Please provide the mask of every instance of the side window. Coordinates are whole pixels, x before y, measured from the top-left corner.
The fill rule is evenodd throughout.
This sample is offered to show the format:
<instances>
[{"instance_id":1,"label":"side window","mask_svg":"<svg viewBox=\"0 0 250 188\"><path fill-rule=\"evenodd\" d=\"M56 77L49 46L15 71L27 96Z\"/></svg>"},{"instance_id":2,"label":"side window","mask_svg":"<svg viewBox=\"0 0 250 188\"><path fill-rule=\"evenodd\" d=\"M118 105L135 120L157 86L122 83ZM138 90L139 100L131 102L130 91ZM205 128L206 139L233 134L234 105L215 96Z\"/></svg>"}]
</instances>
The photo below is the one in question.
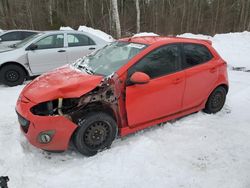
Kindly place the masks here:
<instances>
[{"instance_id":1,"label":"side window","mask_svg":"<svg viewBox=\"0 0 250 188\"><path fill-rule=\"evenodd\" d=\"M20 32L9 32L11 33L7 33L1 36L2 41L13 41L22 40L22 33Z\"/></svg>"},{"instance_id":2,"label":"side window","mask_svg":"<svg viewBox=\"0 0 250 188\"><path fill-rule=\"evenodd\" d=\"M182 66L184 69L190 67L206 62L213 58L212 54L209 51L205 46L197 44L183 44L184 58L185 56L183 63L182 63L183 65Z\"/></svg>"},{"instance_id":3,"label":"side window","mask_svg":"<svg viewBox=\"0 0 250 188\"><path fill-rule=\"evenodd\" d=\"M64 47L64 35L62 34L54 34L56 35L51 35L46 37L42 39L37 42L36 41L37 49L47 49L56 48L60 48Z\"/></svg>"},{"instance_id":4,"label":"side window","mask_svg":"<svg viewBox=\"0 0 250 188\"><path fill-rule=\"evenodd\" d=\"M24 39L32 35L37 34L33 32L23 32L22 35L22 39Z\"/></svg>"},{"instance_id":5,"label":"side window","mask_svg":"<svg viewBox=\"0 0 250 188\"><path fill-rule=\"evenodd\" d=\"M137 71L146 73L151 77L149 78L154 78L162 76L168 74L173 73L179 70L180 70L180 63L181 59L180 52L178 45L173 44L175 45L169 45L162 47L159 48L147 55L136 64L129 70L129 75Z\"/></svg>"},{"instance_id":6,"label":"side window","mask_svg":"<svg viewBox=\"0 0 250 188\"><path fill-rule=\"evenodd\" d=\"M95 45L94 41L88 37L82 34L68 34L67 37L68 41L68 45L69 47L82 46Z\"/></svg>"}]
</instances>

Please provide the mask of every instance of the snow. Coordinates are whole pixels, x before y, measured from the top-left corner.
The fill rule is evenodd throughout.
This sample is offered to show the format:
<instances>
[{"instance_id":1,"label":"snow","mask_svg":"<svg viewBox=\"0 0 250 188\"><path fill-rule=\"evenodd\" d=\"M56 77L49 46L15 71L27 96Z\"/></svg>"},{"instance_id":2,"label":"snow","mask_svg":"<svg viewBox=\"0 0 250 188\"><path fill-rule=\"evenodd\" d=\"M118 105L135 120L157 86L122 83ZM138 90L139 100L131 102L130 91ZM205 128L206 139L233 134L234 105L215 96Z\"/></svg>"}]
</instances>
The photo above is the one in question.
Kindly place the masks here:
<instances>
[{"instance_id":1,"label":"snow","mask_svg":"<svg viewBox=\"0 0 250 188\"><path fill-rule=\"evenodd\" d=\"M83 31L89 33L90 33L97 36L102 38L104 40L108 42L110 42L114 41L113 37L110 35L109 35L106 33L100 30L94 29L93 28L82 25L83 26L79 26L78 31Z\"/></svg>"},{"instance_id":2,"label":"snow","mask_svg":"<svg viewBox=\"0 0 250 188\"><path fill-rule=\"evenodd\" d=\"M58 187L75 188L82 187L95 188L99 187L108 188L122 187L126 188L151 187L163 188L167 187L196 188L209 188L213 187L226 188L245 188L250 187L250 118L249 114L250 106L250 72L237 71L229 69L230 88L225 106L218 114L210 115L199 112L161 126L156 126L115 141L110 149L97 154L96 156L87 158L82 156L71 149L63 153L48 153L35 148L29 144L20 131L15 112L15 103L24 85L15 87L6 87L0 84L0 175L8 175L10 179L9 187L42 188ZM217 49L223 49L223 56L231 65L238 56L238 65L244 66L248 57L240 52L247 51L248 45L242 45L239 41L245 41L249 33L244 32L237 34L224 34L213 36ZM234 47L228 46L229 41L234 41ZM235 53L231 54L232 48L234 48Z\"/></svg>"},{"instance_id":3,"label":"snow","mask_svg":"<svg viewBox=\"0 0 250 188\"><path fill-rule=\"evenodd\" d=\"M196 35L188 33L183 34L178 36L192 38L208 39L212 41L213 46L218 52L224 60L228 63L230 67L244 67L249 70L250 68L250 62L249 58L250 50L250 32L244 31L246 32L236 33L216 34L215 36L211 37L212 36L200 35Z\"/></svg>"},{"instance_id":4,"label":"snow","mask_svg":"<svg viewBox=\"0 0 250 188\"><path fill-rule=\"evenodd\" d=\"M83 31L87 33L89 33L98 37L102 39L107 42L113 42L114 40L114 38L110 35L109 35L106 33L100 30L95 29L91 27L88 27L83 25L78 27L78 31ZM71 28L72 27L66 26L62 26L61 25L60 30L75 30Z\"/></svg>"},{"instance_id":5,"label":"snow","mask_svg":"<svg viewBox=\"0 0 250 188\"><path fill-rule=\"evenodd\" d=\"M135 37L150 36L160 36L158 34L151 32L140 32L142 33L138 33L132 36L132 38Z\"/></svg>"},{"instance_id":6,"label":"snow","mask_svg":"<svg viewBox=\"0 0 250 188\"><path fill-rule=\"evenodd\" d=\"M68 31L75 30L71 28L72 27L66 26L67 27L61 26L59 30Z\"/></svg>"}]
</instances>

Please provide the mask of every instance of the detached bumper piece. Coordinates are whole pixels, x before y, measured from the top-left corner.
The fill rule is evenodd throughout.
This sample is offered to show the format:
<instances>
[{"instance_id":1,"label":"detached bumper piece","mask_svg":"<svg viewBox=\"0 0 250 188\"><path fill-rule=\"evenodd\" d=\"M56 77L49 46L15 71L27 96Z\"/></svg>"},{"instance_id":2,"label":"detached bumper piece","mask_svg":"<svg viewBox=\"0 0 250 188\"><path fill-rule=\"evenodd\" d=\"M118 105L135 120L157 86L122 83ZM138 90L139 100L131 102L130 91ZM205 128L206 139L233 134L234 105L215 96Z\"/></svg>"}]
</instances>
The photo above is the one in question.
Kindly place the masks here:
<instances>
[{"instance_id":1,"label":"detached bumper piece","mask_svg":"<svg viewBox=\"0 0 250 188\"><path fill-rule=\"evenodd\" d=\"M18 117L19 125L20 123L22 130L25 132L23 133L27 133L29 129L30 121L21 116L18 112L16 112Z\"/></svg>"}]
</instances>

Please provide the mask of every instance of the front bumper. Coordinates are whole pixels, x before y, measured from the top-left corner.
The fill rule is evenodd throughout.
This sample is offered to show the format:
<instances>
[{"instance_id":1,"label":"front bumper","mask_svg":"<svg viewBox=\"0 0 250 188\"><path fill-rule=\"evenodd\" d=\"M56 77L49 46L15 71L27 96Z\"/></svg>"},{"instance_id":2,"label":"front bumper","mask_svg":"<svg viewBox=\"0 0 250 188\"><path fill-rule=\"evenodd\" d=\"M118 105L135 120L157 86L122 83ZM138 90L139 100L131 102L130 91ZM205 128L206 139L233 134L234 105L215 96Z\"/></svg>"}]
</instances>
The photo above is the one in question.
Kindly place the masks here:
<instances>
[{"instance_id":1,"label":"front bumper","mask_svg":"<svg viewBox=\"0 0 250 188\"><path fill-rule=\"evenodd\" d=\"M16 112L17 112L21 130L31 144L38 148L51 151L63 151L67 149L69 144L70 139L77 126L72 122L68 119L62 116L40 116L32 114L30 108L36 104L28 100L23 101L19 99L16 106ZM51 141L45 144L39 141L39 135L47 131L52 131L53 135Z\"/></svg>"}]
</instances>

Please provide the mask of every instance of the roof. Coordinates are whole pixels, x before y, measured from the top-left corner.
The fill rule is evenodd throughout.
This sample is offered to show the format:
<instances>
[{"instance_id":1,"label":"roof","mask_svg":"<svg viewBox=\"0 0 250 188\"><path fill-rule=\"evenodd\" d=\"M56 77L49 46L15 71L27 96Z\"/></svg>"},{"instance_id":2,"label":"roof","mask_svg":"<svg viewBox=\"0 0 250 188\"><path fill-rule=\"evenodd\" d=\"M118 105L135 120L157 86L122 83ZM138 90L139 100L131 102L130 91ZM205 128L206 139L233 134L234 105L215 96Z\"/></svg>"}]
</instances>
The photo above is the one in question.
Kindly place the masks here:
<instances>
[{"instance_id":1,"label":"roof","mask_svg":"<svg viewBox=\"0 0 250 188\"><path fill-rule=\"evenodd\" d=\"M42 33L85 33L83 31L69 30L45 30L47 31L42 31Z\"/></svg>"},{"instance_id":2,"label":"roof","mask_svg":"<svg viewBox=\"0 0 250 188\"><path fill-rule=\"evenodd\" d=\"M210 40L198 39L184 38L180 37L176 37L158 36L142 36L140 37L131 37L119 39L121 41L126 41L130 42L146 44L147 45L151 45L160 42L167 42L171 43L178 42L191 42L189 43L195 42L195 43L199 42L203 43L205 42L210 45L213 43Z\"/></svg>"},{"instance_id":3,"label":"roof","mask_svg":"<svg viewBox=\"0 0 250 188\"><path fill-rule=\"evenodd\" d=\"M3 30L3 32L7 32L5 33L10 32L20 31L27 32L41 32L36 30L32 30L18 29L14 29L12 30Z\"/></svg>"}]
</instances>

